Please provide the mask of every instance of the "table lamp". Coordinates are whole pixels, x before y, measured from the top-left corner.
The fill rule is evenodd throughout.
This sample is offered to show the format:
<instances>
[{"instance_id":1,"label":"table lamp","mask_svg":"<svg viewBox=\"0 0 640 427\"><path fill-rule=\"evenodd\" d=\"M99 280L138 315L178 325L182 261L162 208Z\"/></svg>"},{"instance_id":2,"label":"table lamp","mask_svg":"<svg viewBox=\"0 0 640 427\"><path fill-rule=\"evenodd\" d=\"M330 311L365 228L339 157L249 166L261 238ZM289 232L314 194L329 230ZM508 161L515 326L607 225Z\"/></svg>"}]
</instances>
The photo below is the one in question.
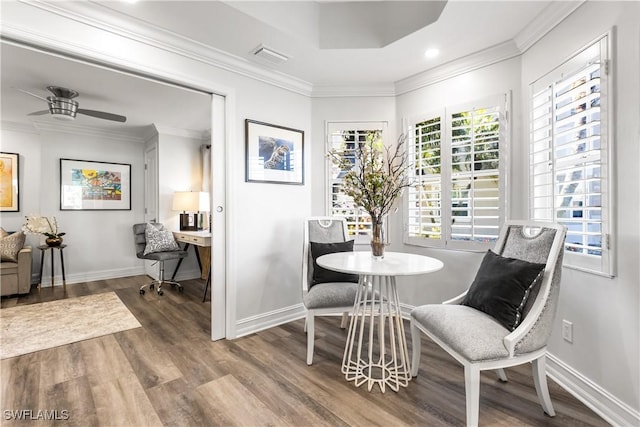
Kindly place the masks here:
<instances>
[{"instance_id":1,"label":"table lamp","mask_svg":"<svg viewBox=\"0 0 640 427\"><path fill-rule=\"evenodd\" d=\"M203 212L209 212L209 192L180 191L174 192L172 209L176 211L183 211L180 215L180 231L197 231L204 229L204 217Z\"/></svg>"}]
</instances>

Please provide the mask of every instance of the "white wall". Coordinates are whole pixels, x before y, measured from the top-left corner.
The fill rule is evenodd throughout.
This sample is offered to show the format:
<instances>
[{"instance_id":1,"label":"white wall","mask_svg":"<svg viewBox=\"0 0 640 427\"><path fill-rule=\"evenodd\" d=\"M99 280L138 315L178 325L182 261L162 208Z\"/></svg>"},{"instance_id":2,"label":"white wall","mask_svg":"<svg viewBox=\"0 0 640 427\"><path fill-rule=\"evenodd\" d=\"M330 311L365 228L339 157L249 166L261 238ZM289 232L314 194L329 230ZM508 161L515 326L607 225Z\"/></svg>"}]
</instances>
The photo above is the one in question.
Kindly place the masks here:
<instances>
[{"instance_id":1,"label":"white wall","mask_svg":"<svg viewBox=\"0 0 640 427\"><path fill-rule=\"evenodd\" d=\"M549 351L565 364L585 377L584 381L601 387L631 408L637 418L640 410L640 269L639 192L640 176L638 165L640 138L640 91L639 86L640 2L587 2L522 56L522 91L528 90L528 84L545 74L580 49L615 26L612 72L615 85L613 96L615 113L613 146L614 158L613 172L617 188L612 200L616 209L615 218L617 230L612 236L617 255L617 276L612 279L564 268L559 307L553 334L549 344ZM562 340L560 321L566 319L574 323L574 339L572 344ZM524 127L520 135L522 140L527 140L528 136ZM528 106L523 99L522 111L528 112Z\"/></svg>"},{"instance_id":2,"label":"white wall","mask_svg":"<svg viewBox=\"0 0 640 427\"><path fill-rule=\"evenodd\" d=\"M317 144L311 132L311 103L309 98L244 78L238 85L237 97L236 138L229 148L235 152L234 165L227 165L232 168L233 192L226 195L232 202L231 225L227 222L229 232L226 238L231 239L237 297L237 318L239 322L239 334L252 329L251 325L267 321L277 323L289 315L295 316L300 314L302 293L300 283L302 259L301 247L303 219L310 215L311 178L310 174L311 162L310 148ZM262 121L304 131L305 166L304 185L293 185L245 182L245 119Z\"/></svg>"},{"instance_id":3,"label":"white wall","mask_svg":"<svg viewBox=\"0 0 640 427\"><path fill-rule=\"evenodd\" d=\"M170 230L179 230L179 211L172 211L173 195L175 191L201 191L202 175L200 152L200 146L204 143L199 135L191 135L176 129L166 129L158 127L158 163L159 173L158 192L159 220ZM200 277L200 273L195 252L195 247L189 247L188 252L188 257L184 259L176 276L177 280ZM165 262L165 271L169 279L178 261L174 260Z\"/></svg>"},{"instance_id":4,"label":"white wall","mask_svg":"<svg viewBox=\"0 0 640 427\"><path fill-rule=\"evenodd\" d=\"M134 195L141 193L143 186L143 166L142 145L134 142L113 140L105 136L72 134L63 131L41 130L38 134L23 130L11 131L3 123L1 150L20 153L21 197L20 213L2 212L3 228L17 230L24 224L24 217L31 214L57 217L60 232L66 232L63 242L69 246L65 249L65 273L68 284L114 277L142 274L141 263L135 258L131 229L133 223L142 221L143 199ZM131 164L131 185L132 191L131 210L115 211L60 211L60 158L121 163ZM36 248L33 259L32 281L37 282L40 263L40 253ZM44 236L28 234L27 243L34 247L44 243ZM42 284L50 284L50 259L46 257ZM61 272L59 260L56 255L56 283L61 285Z\"/></svg>"}]
</instances>

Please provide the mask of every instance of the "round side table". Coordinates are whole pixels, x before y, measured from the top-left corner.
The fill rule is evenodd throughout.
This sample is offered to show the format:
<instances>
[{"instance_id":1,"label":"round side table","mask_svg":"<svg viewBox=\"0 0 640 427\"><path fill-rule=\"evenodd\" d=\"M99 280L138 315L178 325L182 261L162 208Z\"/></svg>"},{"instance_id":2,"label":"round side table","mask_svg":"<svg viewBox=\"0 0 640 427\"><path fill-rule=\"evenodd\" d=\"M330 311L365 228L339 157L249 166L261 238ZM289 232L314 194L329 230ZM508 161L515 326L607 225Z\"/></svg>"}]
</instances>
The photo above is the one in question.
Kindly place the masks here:
<instances>
[{"instance_id":1,"label":"round side table","mask_svg":"<svg viewBox=\"0 0 640 427\"><path fill-rule=\"evenodd\" d=\"M383 259L374 259L370 252L340 252L321 256L316 260L318 265L331 270L359 275L359 283L350 322L342 365L342 372L348 381L353 381L357 387L367 382L369 392L376 383L384 394L386 386L397 392L400 386L406 387L411 378L410 364L404 327L396 285L396 276L425 274L437 271L443 268L443 263L439 260L424 256L406 253L386 252Z\"/></svg>"}]
</instances>

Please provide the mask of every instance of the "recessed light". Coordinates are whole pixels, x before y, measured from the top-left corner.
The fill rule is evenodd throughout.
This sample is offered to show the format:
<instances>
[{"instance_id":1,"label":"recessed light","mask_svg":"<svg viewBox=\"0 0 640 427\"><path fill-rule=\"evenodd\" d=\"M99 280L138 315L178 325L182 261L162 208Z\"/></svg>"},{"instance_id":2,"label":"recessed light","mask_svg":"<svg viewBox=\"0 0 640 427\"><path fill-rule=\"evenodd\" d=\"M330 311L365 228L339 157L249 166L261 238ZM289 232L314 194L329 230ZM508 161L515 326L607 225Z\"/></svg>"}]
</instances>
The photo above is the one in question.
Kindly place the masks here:
<instances>
[{"instance_id":1,"label":"recessed light","mask_svg":"<svg viewBox=\"0 0 640 427\"><path fill-rule=\"evenodd\" d=\"M434 58L439 55L439 49L435 48L431 48L426 50L424 55L425 55L426 58Z\"/></svg>"}]
</instances>

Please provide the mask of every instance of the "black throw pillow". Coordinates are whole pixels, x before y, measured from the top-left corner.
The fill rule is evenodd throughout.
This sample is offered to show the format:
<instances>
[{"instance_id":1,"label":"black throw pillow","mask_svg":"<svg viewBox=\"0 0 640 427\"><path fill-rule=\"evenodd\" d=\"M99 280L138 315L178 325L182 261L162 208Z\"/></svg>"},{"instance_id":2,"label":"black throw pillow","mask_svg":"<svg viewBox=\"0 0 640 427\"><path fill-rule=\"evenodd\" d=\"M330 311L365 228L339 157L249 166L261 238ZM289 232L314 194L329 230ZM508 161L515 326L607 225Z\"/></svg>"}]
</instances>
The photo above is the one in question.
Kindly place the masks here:
<instances>
[{"instance_id":1,"label":"black throw pillow","mask_svg":"<svg viewBox=\"0 0 640 427\"><path fill-rule=\"evenodd\" d=\"M311 253L313 261L313 265L312 286L319 283L338 282L358 282L358 275L338 272L323 268L317 264L316 259L321 256L327 254L339 252L349 252L353 251L354 240L348 240L350 241L335 243L325 243L311 242Z\"/></svg>"},{"instance_id":2,"label":"black throw pillow","mask_svg":"<svg viewBox=\"0 0 640 427\"><path fill-rule=\"evenodd\" d=\"M512 331L517 327L521 320L522 311L531 289L541 276L546 264L532 263L518 259L502 257L489 250L483 259L475 278L466 295L462 304L479 310L493 317L506 328Z\"/></svg>"}]
</instances>

